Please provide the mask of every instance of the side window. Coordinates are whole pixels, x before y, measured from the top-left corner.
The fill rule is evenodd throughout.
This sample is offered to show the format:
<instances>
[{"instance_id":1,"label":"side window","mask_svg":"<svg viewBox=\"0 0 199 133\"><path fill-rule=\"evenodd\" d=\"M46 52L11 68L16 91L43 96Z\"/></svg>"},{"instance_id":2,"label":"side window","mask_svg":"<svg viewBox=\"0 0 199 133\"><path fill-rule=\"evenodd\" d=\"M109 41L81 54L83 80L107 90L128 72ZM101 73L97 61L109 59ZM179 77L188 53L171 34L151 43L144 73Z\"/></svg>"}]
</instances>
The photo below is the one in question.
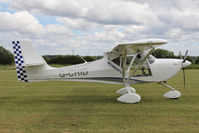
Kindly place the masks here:
<instances>
[{"instance_id":1,"label":"side window","mask_svg":"<svg viewBox=\"0 0 199 133\"><path fill-rule=\"evenodd\" d=\"M112 63L113 62L119 66L122 67L122 65L123 65L121 61L122 61L122 58L120 57L116 57L118 58L112 59ZM134 56L128 56L126 60L126 64L128 67L130 63L133 57Z\"/></svg>"},{"instance_id":2,"label":"side window","mask_svg":"<svg viewBox=\"0 0 199 133\"><path fill-rule=\"evenodd\" d=\"M119 66L120 66L120 57L118 57L112 60L112 62L113 62Z\"/></svg>"},{"instance_id":3,"label":"side window","mask_svg":"<svg viewBox=\"0 0 199 133\"><path fill-rule=\"evenodd\" d=\"M149 57L148 57L146 61L142 64L140 68L135 72L134 77L143 76L150 76L152 75L151 72L149 65L150 64L151 64L155 61L155 57L151 56ZM140 54L136 55L127 56L126 65L126 70L127 68L129 69L129 73L132 73L138 66L141 59L142 58ZM122 65L122 60L121 56L118 56L118 55L114 57L111 60L113 63L122 68L123 64ZM129 68L130 66L130 70Z\"/></svg>"},{"instance_id":4,"label":"side window","mask_svg":"<svg viewBox=\"0 0 199 133\"><path fill-rule=\"evenodd\" d=\"M140 69L138 69L134 75L134 77L143 76L151 76L152 75L151 72L149 65L147 60L141 65ZM140 54L139 56L138 54L137 57L136 57L134 62L131 68L131 69L130 73L134 71L138 65L141 58Z\"/></svg>"},{"instance_id":5,"label":"side window","mask_svg":"<svg viewBox=\"0 0 199 133\"><path fill-rule=\"evenodd\" d=\"M156 58L154 56L150 55L148 58L148 60L150 64L154 63L154 62Z\"/></svg>"}]
</instances>

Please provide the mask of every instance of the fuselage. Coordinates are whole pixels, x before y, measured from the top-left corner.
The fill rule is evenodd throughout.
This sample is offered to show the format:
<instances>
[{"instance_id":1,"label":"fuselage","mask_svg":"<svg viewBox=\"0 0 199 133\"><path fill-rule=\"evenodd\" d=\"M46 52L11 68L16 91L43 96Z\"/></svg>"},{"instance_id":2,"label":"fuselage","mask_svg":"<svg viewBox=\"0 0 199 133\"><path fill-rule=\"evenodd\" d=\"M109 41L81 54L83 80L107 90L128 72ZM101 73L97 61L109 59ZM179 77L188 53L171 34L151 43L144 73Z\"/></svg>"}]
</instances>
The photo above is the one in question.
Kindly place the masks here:
<instances>
[{"instance_id":1,"label":"fuselage","mask_svg":"<svg viewBox=\"0 0 199 133\"><path fill-rule=\"evenodd\" d=\"M38 66L33 69L31 68L33 67L27 67L27 73L29 80L29 82L44 81L78 81L93 82L106 83L121 84L123 83L122 72L122 68L110 60L106 57L102 58L102 59L95 61L81 64L64 67L58 68L51 67L46 64L42 66ZM148 59L146 60L147 66L147 70L148 70L150 74L140 74L132 76L129 81L130 84L139 83L158 82L165 81L174 76L179 72L181 68L191 64L187 61L183 64L181 59L156 59L156 58L151 61ZM125 78L128 78L129 74L127 72Z\"/></svg>"},{"instance_id":2,"label":"fuselage","mask_svg":"<svg viewBox=\"0 0 199 133\"><path fill-rule=\"evenodd\" d=\"M175 99L180 97L181 93L163 82L161 81L165 81L177 74L181 69L191 64L190 62L185 60L187 56L188 50L185 54L183 60L181 54L180 55L181 59L157 59L151 55L157 46L164 45L167 41L160 39L148 39L146 40L135 41L130 43L125 43L119 44L110 51L105 53L103 58L96 61L58 68L50 67L38 52L37 52L29 42L25 41L13 41L14 58L15 62L17 77L18 81L29 83L29 82L50 81L75 81L94 82L105 83L122 84L126 86L118 90L116 93L122 95L117 100L124 103L136 103L140 101L141 97L137 94L135 89L129 86L130 84L141 83L145 83L156 82L172 90L164 94L165 97ZM184 84L185 87L185 81Z\"/></svg>"}]
</instances>

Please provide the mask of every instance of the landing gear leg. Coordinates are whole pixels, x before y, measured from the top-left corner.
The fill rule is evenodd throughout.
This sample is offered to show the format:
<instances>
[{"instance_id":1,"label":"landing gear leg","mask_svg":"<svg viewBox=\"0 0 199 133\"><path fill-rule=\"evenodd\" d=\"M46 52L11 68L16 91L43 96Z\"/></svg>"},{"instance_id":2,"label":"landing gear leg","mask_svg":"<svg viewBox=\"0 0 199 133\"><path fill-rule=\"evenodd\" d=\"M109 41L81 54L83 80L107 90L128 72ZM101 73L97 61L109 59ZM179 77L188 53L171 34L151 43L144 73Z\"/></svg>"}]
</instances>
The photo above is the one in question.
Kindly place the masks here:
<instances>
[{"instance_id":1,"label":"landing gear leg","mask_svg":"<svg viewBox=\"0 0 199 133\"><path fill-rule=\"evenodd\" d=\"M118 98L117 97L117 101L124 103L138 103L141 99L140 95L139 95L136 93L134 92L136 92L134 88L133 88L128 85L125 86L127 87L122 88L116 92L118 94L123 95Z\"/></svg>"},{"instance_id":2,"label":"landing gear leg","mask_svg":"<svg viewBox=\"0 0 199 133\"><path fill-rule=\"evenodd\" d=\"M176 90L172 87L166 84L166 83L161 82L158 84L160 84L172 90L167 92L163 95L163 96L167 98L174 99L178 99L181 95L181 93L180 92Z\"/></svg>"},{"instance_id":3,"label":"landing gear leg","mask_svg":"<svg viewBox=\"0 0 199 133\"><path fill-rule=\"evenodd\" d=\"M126 87L120 89L117 91L115 92L120 95L128 94L130 90L130 93L135 93L136 91L136 90L128 85L124 86Z\"/></svg>"}]
</instances>

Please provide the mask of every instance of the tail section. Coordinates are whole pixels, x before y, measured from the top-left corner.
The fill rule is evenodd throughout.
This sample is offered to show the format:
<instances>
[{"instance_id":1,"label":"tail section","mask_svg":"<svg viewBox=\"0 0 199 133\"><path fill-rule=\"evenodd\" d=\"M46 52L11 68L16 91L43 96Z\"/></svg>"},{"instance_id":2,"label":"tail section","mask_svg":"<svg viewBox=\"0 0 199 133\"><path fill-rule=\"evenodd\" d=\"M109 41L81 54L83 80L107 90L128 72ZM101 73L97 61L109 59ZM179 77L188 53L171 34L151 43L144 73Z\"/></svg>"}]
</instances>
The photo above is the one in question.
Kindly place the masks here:
<instances>
[{"instance_id":1,"label":"tail section","mask_svg":"<svg viewBox=\"0 0 199 133\"><path fill-rule=\"evenodd\" d=\"M26 68L31 67L32 67L33 70L35 68L32 66L42 66L47 63L46 62L42 57L33 47L29 42L25 41L13 41L12 44L13 44L14 54L15 63L16 67L17 77L19 81L25 82L29 82L29 77L27 71L27 70L31 70Z\"/></svg>"},{"instance_id":2,"label":"tail section","mask_svg":"<svg viewBox=\"0 0 199 133\"><path fill-rule=\"evenodd\" d=\"M16 69L17 75L18 80L24 82L28 82L28 77L27 77L25 65L22 53L21 47L19 43L19 41L13 41L12 44L13 42L14 56Z\"/></svg>"}]
</instances>

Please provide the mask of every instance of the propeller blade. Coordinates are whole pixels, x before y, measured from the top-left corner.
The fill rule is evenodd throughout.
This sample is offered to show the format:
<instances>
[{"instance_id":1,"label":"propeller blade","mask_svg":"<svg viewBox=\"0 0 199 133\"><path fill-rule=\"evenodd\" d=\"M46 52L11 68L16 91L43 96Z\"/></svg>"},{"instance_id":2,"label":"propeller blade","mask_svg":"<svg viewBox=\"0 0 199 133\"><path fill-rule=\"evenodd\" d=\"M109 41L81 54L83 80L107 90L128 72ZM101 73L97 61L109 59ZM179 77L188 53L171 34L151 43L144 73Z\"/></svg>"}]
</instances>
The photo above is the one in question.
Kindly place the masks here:
<instances>
[{"instance_id":1,"label":"propeller blade","mask_svg":"<svg viewBox=\"0 0 199 133\"><path fill-rule=\"evenodd\" d=\"M186 84L185 79L186 81L185 76L185 70L186 69L182 68L183 72L183 76L184 84L184 91L185 89L185 82Z\"/></svg>"},{"instance_id":2,"label":"propeller blade","mask_svg":"<svg viewBox=\"0 0 199 133\"><path fill-rule=\"evenodd\" d=\"M183 63L185 62L187 57L188 51L187 49L186 52L184 56Z\"/></svg>"},{"instance_id":3,"label":"propeller blade","mask_svg":"<svg viewBox=\"0 0 199 133\"><path fill-rule=\"evenodd\" d=\"M179 50L180 59L182 59L182 55L180 51Z\"/></svg>"},{"instance_id":4,"label":"propeller blade","mask_svg":"<svg viewBox=\"0 0 199 133\"><path fill-rule=\"evenodd\" d=\"M188 53L188 50L186 50L184 57L184 59L182 56L181 52L179 51L180 56L181 57L179 58L184 60L182 61L182 65L183 77L184 90L185 90L186 84L185 70L184 66L183 68L183 63L185 63Z\"/></svg>"},{"instance_id":5,"label":"propeller blade","mask_svg":"<svg viewBox=\"0 0 199 133\"><path fill-rule=\"evenodd\" d=\"M180 59L183 59L181 52L179 50ZM183 66L183 62L182 60L181 67L182 69Z\"/></svg>"}]
</instances>

